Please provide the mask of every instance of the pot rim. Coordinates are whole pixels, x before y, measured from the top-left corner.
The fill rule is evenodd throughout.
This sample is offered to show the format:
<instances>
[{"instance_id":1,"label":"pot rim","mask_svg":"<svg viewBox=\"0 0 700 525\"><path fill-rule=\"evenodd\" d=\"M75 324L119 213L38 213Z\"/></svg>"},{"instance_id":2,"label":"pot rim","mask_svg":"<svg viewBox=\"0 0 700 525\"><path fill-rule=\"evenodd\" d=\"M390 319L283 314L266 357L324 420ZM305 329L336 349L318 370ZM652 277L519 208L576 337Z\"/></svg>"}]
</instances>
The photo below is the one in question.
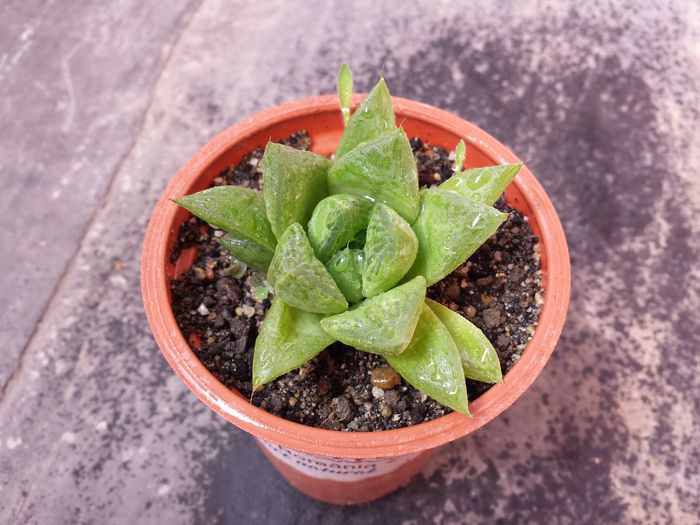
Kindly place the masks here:
<instances>
[{"instance_id":1,"label":"pot rim","mask_svg":"<svg viewBox=\"0 0 700 525\"><path fill-rule=\"evenodd\" d=\"M520 359L504 377L503 382L495 385L470 404L471 418L454 412L434 420L399 429L370 432L345 432L315 428L283 419L253 405L244 397L219 382L197 358L178 328L170 304L166 271L166 241L178 208L170 199L184 195L190 185L214 162L234 144L251 136L258 131L294 118L339 110L335 95L324 95L285 103L259 112L217 134L171 180L154 208L144 240L141 264L141 285L145 311L156 342L169 364L180 378L199 399L230 422L257 437L306 453L343 458L381 458L421 452L452 441L475 431L505 410L521 396L537 377L553 352L564 325L570 297L570 261L565 234L553 204L540 184L524 164L513 182L531 209L540 230L540 250L548 266L543 275L544 299L537 328ZM479 148L497 164L522 162L515 154L497 140L476 126L450 113L413 100L393 97L394 109L398 119L405 117L439 126ZM354 103L360 100L360 95L355 95Z\"/></svg>"}]
</instances>

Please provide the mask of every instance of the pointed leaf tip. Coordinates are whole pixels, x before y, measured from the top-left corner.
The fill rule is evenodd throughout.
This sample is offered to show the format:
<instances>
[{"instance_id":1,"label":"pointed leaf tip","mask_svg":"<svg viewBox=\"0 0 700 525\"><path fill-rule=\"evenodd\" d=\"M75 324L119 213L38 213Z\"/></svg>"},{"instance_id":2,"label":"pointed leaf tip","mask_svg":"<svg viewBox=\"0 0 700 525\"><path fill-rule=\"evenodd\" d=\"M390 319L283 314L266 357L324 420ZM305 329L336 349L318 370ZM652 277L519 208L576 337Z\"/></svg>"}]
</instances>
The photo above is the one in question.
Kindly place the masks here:
<instances>
[{"instance_id":1,"label":"pointed leaf tip","mask_svg":"<svg viewBox=\"0 0 700 525\"><path fill-rule=\"evenodd\" d=\"M213 187L206 190L179 198L174 200L177 204L209 224L239 238L244 238L273 251L277 242L265 213L265 206L262 194L254 189L237 186L226 185Z\"/></svg>"},{"instance_id":2,"label":"pointed leaf tip","mask_svg":"<svg viewBox=\"0 0 700 525\"><path fill-rule=\"evenodd\" d=\"M426 303L437 316L450 333L459 352L463 367L465 377L487 383L498 383L502 381L502 372L499 357L492 344L479 328L464 317L439 303L426 298Z\"/></svg>"},{"instance_id":3,"label":"pointed leaf tip","mask_svg":"<svg viewBox=\"0 0 700 525\"><path fill-rule=\"evenodd\" d=\"M488 206L471 200L458 193L434 187L421 192L421 207L419 217L412 226L419 242L419 248L415 262L408 275L423 275L430 286L446 276L463 263L493 234L508 215Z\"/></svg>"},{"instance_id":4,"label":"pointed leaf tip","mask_svg":"<svg viewBox=\"0 0 700 525\"><path fill-rule=\"evenodd\" d=\"M291 223L307 224L317 203L328 194L327 183L327 173L331 163L329 159L308 151L298 150L285 145L270 142L267 146L261 162L263 174L263 194L266 213L275 236L279 238Z\"/></svg>"},{"instance_id":5,"label":"pointed leaf tip","mask_svg":"<svg viewBox=\"0 0 700 525\"><path fill-rule=\"evenodd\" d=\"M405 351L397 356L386 356L387 361L407 382L439 403L465 415L469 415L467 394L465 378L459 353L449 332L429 307L423 302L420 317L412 339Z\"/></svg>"},{"instance_id":6,"label":"pointed leaf tip","mask_svg":"<svg viewBox=\"0 0 700 525\"><path fill-rule=\"evenodd\" d=\"M465 170L457 173L440 185L440 189L457 192L474 201L491 206L495 203L515 177L521 168L523 164L506 164Z\"/></svg>"},{"instance_id":7,"label":"pointed leaf tip","mask_svg":"<svg viewBox=\"0 0 700 525\"><path fill-rule=\"evenodd\" d=\"M395 127L395 117L392 105L392 99L386 84L381 78L365 99L356 110L348 122L336 152L336 159L340 158L363 142L374 139Z\"/></svg>"},{"instance_id":8,"label":"pointed leaf tip","mask_svg":"<svg viewBox=\"0 0 700 525\"><path fill-rule=\"evenodd\" d=\"M330 259L333 254L346 247L355 237L361 231L367 228L370 213L372 209L372 204L369 200L349 194L337 194L325 198L318 203L309 221L307 230L309 239L319 260L325 263Z\"/></svg>"},{"instance_id":9,"label":"pointed leaf tip","mask_svg":"<svg viewBox=\"0 0 700 525\"><path fill-rule=\"evenodd\" d=\"M350 108L352 100L353 86L353 79L351 70L347 64L343 63L340 67L338 75L337 86L338 97L345 126L347 125L350 117Z\"/></svg>"},{"instance_id":10,"label":"pointed leaf tip","mask_svg":"<svg viewBox=\"0 0 700 525\"><path fill-rule=\"evenodd\" d=\"M273 257L268 269L268 280L274 288L277 295L288 305L310 312L324 314L336 314L347 309L348 303L332 277L321 262L316 258L305 232L297 222L287 228L280 238Z\"/></svg>"},{"instance_id":11,"label":"pointed leaf tip","mask_svg":"<svg viewBox=\"0 0 700 525\"><path fill-rule=\"evenodd\" d=\"M401 215L409 224L413 222L418 214L420 203L418 178L416 162L409 141L402 129L394 129L371 140L364 142L335 162L328 174L329 189L332 194L345 193L368 198L385 204Z\"/></svg>"},{"instance_id":12,"label":"pointed leaf tip","mask_svg":"<svg viewBox=\"0 0 700 525\"><path fill-rule=\"evenodd\" d=\"M456 175L462 172L464 166L464 162L466 153L466 146L463 139L460 140L455 149L455 158L454 171Z\"/></svg>"},{"instance_id":13,"label":"pointed leaf tip","mask_svg":"<svg viewBox=\"0 0 700 525\"><path fill-rule=\"evenodd\" d=\"M365 297L371 297L388 290L395 286L405 275L411 267L415 259L418 248L418 241L411 227L398 213L381 203L377 203L370 216L364 249L365 253L365 262L362 274L362 281L363 293Z\"/></svg>"},{"instance_id":14,"label":"pointed leaf tip","mask_svg":"<svg viewBox=\"0 0 700 525\"><path fill-rule=\"evenodd\" d=\"M323 319L320 324L332 337L359 350L386 355L395 355L401 353L410 342L420 315L425 295L425 279L419 276L408 282L360 303L352 310Z\"/></svg>"},{"instance_id":15,"label":"pointed leaf tip","mask_svg":"<svg viewBox=\"0 0 700 525\"><path fill-rule=\"evenodd\" d=\"M253 362L253 390L257 390L263 385L290 371L299 367L314 357L332 343L333 339L320 326L320 315L297 309L286 304L280 298L275 298L261 325L259 334L255 343Z\"/></svg>"}]
</instances>

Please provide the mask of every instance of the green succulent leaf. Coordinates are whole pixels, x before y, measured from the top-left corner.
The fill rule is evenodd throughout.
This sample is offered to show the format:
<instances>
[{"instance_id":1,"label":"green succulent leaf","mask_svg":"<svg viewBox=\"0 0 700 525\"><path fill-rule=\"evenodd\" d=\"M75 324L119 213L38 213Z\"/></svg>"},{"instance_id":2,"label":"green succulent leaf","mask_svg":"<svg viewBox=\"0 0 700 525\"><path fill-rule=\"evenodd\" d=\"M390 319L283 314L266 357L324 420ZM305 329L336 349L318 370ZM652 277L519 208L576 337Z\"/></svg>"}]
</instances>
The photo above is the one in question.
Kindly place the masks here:
<instances>
[{"instance_id":1,"label":"green succulent leaf","mask_svg":"<svg viewBox=\"0 0 700 525\"><path fill-rule=\"evenodd\" d=\"M423 304L420 318L411 342L404 352L396 356L386 356L387 361L407 382L443 405L463 414L469 414L465 378L459 353L450 333L440 320L427 305Z\"/></svg>"},{"instance_id":2,"label":"green succulent leaf","mask_svg":"<svg viewBox=\"0 0 700 525\"><path fill-rule=\"evenodd\" d=\"M359 350L385 355L396 355L401 353L410 342L423 306L426 286L424 277L419 276L410 281L389 291L364 301L349 311L323 319L321 325L332 337Z\"/></svg>"},{"instance_id":3,"label":"green succulent leaf","mask_svg":"<svg viewBox=\"0 0 700 525\"><path fill-rule=\"evenodd\" d=\"M261 326L255 345L253 361L253 389L257 390L263 385L290 371L299 367L317 355L334 341L320 326L320 315L297 309L284 303L278 296L273 301Z\"/></svg>"},{"instance_id":4,"label":"green succulent leaf","mask_svg":"<svg viewBox=\"0 0 700 525\"><path fill-rule=\"evenodd\" d=\"M332 277L321 262L316 257L304 230L297 222L287 228L280 238L273 257L268 269L268 280L275 290L276 295L287 304L308 312L323 314L336 314L344 311L348 308L348 303Z\"/></svg>"},{"instance_id":5,"label":"green succulent leaf","mask_svg":"<svg viewBox=\"0 0 700 525\"><path fill-rule=\"evenodd\" d=\"M496 231L508 215L488 206L471 200L458 193L433 187L421 191L421 208L419 216L413 227L419 242L419 248L415 263L409 272L409 276L422 275L426 278L428 285L434 284L449 274L460 265Z\"/></svg>"},{"instance_id":6,"label":"green succulent leaf","mask_svg":"<svg viewBox=\"0 0 700 525\"><path fill-rule=\"evenodd\" d=\"M498 355L492 344L479 328L461 315L430 299L426 299L426 303L437 316L449 332L460 354L465 377L487 383L497 383L502 381L502 373Z\"/></svg>"},{"instance_id":7,"label":"green succulent leaf","mask_svg":"<svg viewBox=\"0 0 700 525\"><path fill-rule=\"evenodd\" d=\"M362 274L362 290L365 297L372 297L390 289L402 279L414 263L418 249L418 241L411 227L397 212L378 202L372 211L367 228L364 250L365 254L365 262Z\"/></svg>"},{"instance_id":8,"label":"green succulent leaf","mask_svg":"<svg viewBox=\"0 0 700 525\"><path fill-rule=\"evenodd\" d=\"M350 304L356 303L360 301L364 298L362 291L362 270L364 263L364 254L363 250L359 249L346 248L336 253L326 265L327 269Z\"/></svg>"},{"instance_id":9,"label":"green succulent leaf","mask_svg":"<svg viewBox=\"0 0 700 525\"><path fill-rule=\"evenodd\" d=\"M275 250L276 240L265 213L265 205L262 194L255 190L243 187L226 185L215 187L174 200L176 203L211 225L239 238L244 238L271 250Z\"/></svg>"},{"instance_id":10,"label":"green succulent leaf","mask_svg":"<svg viewBox=\"0 0 700 525\"><path fill-rule=\"evenodd\" d=\"M454 191L474 201L488 205L493 205L520 170L523 164L506 164L465 170L456 174L441 184L439 188L445 190Z\"/></svg>"},{"instance_id":11,"label":"green succulent leaf","mask_svg":"<svg viewBox=\"0 0 700 525\"><path fill-rule=\"evenodd\" d=\"M263 183L263 193L267 217L275 235L278 239L291 223L307 224L317 203L327 195L327 174L331 161L322 156L306 151L299 150L280 144L269 142L262 159Z\"/></svg>"},{"instance_id":12,"label":"green succulent leaf","mask_svg":"<svg viewBox=\"0 0 700 525\"><path fill-rule=\"evenodd\" d=\"M416 163L407 137L402 129L396 129L360 145L336 161L329 172L328 183L331 194L347 193L381 202L392 208L411 224L418 215L420 199Z\"/></svg>"},{"instance_id":13,"label":"green succulent leaf","mask_svg":"<svg viewBox=\"0 0 700 525\"><path fill-rule=\"evenodd\" d=\"M347 126L350 116L350 108L353 90L353 78L351 70L347 64L342 64L338 73L337 88L338 96L344 123Z\"/></svg>"},{"instance_id":14,"label":"green succulent leaf","mask_svg":"<svg viewBox=\"0 0 700 525\"><path fill-rule=\"evenodd\" d=\"M348 122L336 152L336 159L342 157L363 142L374 139L395 127L395 120L390 92L383 78L379 81L354 113Z\"/></svg>"},{"instance_id":15,"label":"green succulent leaf","mask_svg":"<svg viewBox=\"0 0 700 525\"><path fill-rule=\"evenodd\" d=\"M226 235L217 241L230 253L236 258L251 267L262 272L266 272L273 256L274 251L247 239L236 237L232 235Z\"/></svg>"},{"instance_id":16,"label":"green succulent leaf","mask_svg":"<svg viewBox=\"0 0 700 525\"><path fill-rule=\"evenodd\" d=\"M313 212L307 228L309 239L318 258L324 263L328 261L333 254L346 247L356 236L359 232L367 228L372 204L369 200L352 195L344 194L338 194L327 197L319 202Z\"/></svg>"},{"instance_id":17,"label":"green succulent leaf","mask_svg":"<svg viewBox=\"0 0 700 525\"><path fill-rule=\"evenodd\" d=\"M463 169L466 152L466 146L464 140L460 139L460 140L456 147L455 152L455 159L454 170L455 174L461 173Z\"/></svg>"}]
</instances>

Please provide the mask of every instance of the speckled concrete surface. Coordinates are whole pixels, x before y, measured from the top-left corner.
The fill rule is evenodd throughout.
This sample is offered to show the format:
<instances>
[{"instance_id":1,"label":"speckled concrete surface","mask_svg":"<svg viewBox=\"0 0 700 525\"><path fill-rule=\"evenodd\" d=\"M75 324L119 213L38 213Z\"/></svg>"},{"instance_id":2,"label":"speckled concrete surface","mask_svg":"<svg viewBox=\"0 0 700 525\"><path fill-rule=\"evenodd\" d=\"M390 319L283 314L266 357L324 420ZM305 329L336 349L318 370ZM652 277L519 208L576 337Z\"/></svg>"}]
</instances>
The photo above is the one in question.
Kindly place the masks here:
<instances>
[{"instance_id":1,"label":"speckled concrete surface","mask_svg":"<svg viewBox=\"0 0 700 525\"><path fill-rule=\"evenodd\" d=\"M4 186L0 196L0 246L11 251L13 257L3 257L0 263L0 289L13 291L4 295L4 303L0 309L0 337L5 343L0 354L0 385L6 383L18 365L21 354L70 262L74 257L89 224L103 204L105 195L139 135L159 74L194 2L182 0L171 2L166 13L157 4L128 0L116 8L106 10L100 1L67 10L65 2L3 1L0 6L0 120L2 127L0 142L0 176Z\"/></svg>"},{"instance_id":2,"label":"speckled concrete surface","mask_svg":"<svg viewBox=\"0 0 700 525\"><path fill-rule=\"evenodd\" d=\"M205 0L198 2L91 4L4 2L0 15L0 151L2 272L0 391L0 523L697 523L700 512L700 270L700 227L694 219L700 209L700 10L695 2L423 2L407 7L404 2L307 2L302 5ZM559 349L539 380L506 414L475 435L444 448L416 483L376 504L355 508L334 508L308 500L286 485L245 435L203 408L169 371L149 335L137 289L140 242L150 210L169 178L212 134L252 112L284 100L331 90L339 61L349 61L364 89L381 69L394 93L449 109L491 131L524 158L555 201L569 237L574 274L572 306Z\"/></svg>"}]
</instances>

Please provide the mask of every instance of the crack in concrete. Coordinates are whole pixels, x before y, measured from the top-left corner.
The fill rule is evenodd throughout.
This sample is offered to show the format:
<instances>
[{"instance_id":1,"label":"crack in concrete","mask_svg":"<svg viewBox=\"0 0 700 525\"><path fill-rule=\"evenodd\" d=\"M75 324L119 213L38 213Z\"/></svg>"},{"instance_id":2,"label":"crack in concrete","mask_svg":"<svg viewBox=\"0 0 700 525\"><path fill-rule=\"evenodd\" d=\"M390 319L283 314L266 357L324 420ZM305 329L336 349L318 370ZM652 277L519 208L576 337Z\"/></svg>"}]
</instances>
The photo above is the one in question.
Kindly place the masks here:
<instances>
[{"instance_id":1,"label":"crack in concrete","mask_svg":"<svg viewBox=\"0 0 700 525\"><path fill-rule=\"evenodd\" d=\"M19 354L16 365L0 389L0 407L2 405L13 386L19 379L26 365L28 351L55 301L56 297L60 295L66 278L73 270L76 258L83 247L86 237L93 226L101 210L105 208L111 197L115 182L125 164L132 154L138 144L144 129L163 75L182 37L186 33L195 17L204 4L206 0L199 0L186 9L181 18L181 29L172 41L164 43L160 50L167 49L165 53L161 53L160 68L147 99L147 104L137 125L133 141L124 154L117 163L109 179L103 194L90 216L83 230L76 248L55 283L25 344Z\"/></svg>"}]
</instances>

